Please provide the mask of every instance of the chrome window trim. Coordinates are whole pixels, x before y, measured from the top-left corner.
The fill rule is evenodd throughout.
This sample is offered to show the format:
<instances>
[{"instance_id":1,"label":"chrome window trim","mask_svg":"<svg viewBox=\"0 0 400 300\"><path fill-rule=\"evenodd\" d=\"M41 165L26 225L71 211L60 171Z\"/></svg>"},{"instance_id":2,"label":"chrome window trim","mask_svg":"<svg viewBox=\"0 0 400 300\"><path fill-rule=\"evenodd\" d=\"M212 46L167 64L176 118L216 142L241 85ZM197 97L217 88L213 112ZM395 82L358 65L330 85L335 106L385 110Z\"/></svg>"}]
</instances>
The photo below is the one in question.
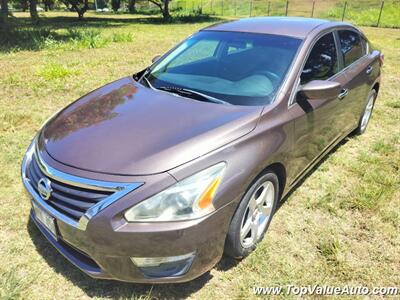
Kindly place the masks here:
<instances>
[{"instance_id":1,"label":"chrome window trim","mask_svg":"<svg viewBox=\"0 0 400 300\"><path fill-rule=\"evenodd\" d=\"M306 63L310 55L312 50L317 42L324 36L331 33L332 34L335 41L335 46L336 48L335 32L336 28L330 28L327 30L325 30L320 33L314 38L312 43L307 50L307 52L305 56L303 56L307 58L303 59L302 64L296 76L295 87L297 88L294 90L292 90L288 103L288 108L292 107L296 102L294 100L296 94L300 85L300 77ZM343 70L338 70L338 72L336 73L331 77L326 80L329 80L333 78Z\"/></svg>"},{"instance_id":2,"label":"chrome window trim","mask_svg":"<svg viewBox=\"0 0 400 300\"><path fill-rule=\"evenodd\" d=\"M45 163L36 150L36 139L34 139L31 145L28 149L23 160L21 168L21 174L23 183L26 189L32 197L36 204L58 220L78 229L85 230L89 221L96 215L110 205L137 188L144 184L143 182L126 183L116 182L101 181L75 176L56 170ZM94 205L80 218L78 222L61 213L46 203L35 190L32 186L30 181L26 174L28 164L32 159L36 159L40 168L45 175L58 181L74 186L103 191L114 191L114 193Z\"/></svg>"},{"instance_id":3,"label":"chrome window trim","mask_svg":"<svg viewBox=\"0 0 400 300\"><path fill-rule=\"evenodd\" d=\"M288 105L288 109L290 109L296 103L294 98L296 97L298 90L298 89L300 85L300 76L298 76L296 80L295 84L294 84L289 97Z\"/></svg>"}]
</instances>

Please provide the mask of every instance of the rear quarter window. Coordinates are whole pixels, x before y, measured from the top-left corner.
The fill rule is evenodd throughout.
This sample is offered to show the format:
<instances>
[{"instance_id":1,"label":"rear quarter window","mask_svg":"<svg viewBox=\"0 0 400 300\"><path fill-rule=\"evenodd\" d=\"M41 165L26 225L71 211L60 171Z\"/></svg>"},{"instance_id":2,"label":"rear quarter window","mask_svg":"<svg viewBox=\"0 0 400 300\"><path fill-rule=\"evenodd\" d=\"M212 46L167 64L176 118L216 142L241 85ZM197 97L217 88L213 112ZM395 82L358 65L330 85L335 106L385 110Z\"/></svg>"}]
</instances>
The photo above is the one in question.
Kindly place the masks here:
<instances>
[{"instance_id":1,"label":"rear quarter window","mask_svg":"<svg viewBox=\"0 0 400 300\"><path fill-rule=\"evenodd\" d=\"M343 59L344 67L346 67L350 65L357 60L363 56L364 56L366 47L363 44L361 36L357 32L349 30L342 30L338 31L340 42L340 51L342 55Z\"/></svg>"}]
</instances>

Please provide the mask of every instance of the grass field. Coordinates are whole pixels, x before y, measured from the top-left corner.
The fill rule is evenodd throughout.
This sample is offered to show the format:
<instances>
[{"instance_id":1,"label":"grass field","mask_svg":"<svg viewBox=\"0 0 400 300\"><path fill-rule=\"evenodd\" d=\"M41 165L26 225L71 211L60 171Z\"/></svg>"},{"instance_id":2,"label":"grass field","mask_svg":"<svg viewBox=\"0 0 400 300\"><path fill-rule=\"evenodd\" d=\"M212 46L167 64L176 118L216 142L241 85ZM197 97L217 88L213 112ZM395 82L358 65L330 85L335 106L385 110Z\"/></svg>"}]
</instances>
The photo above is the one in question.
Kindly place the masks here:
<instances>
[{"instance_id":1,"label":"grass field","mask_svg":"<svg viewBox=\"0 0 400 300\"><path fill-rule=\"evenodd\" d=\"M221 16L246 16L285 15L287 5L287 14L290 16L316 17L337 20L341 20L343 16L344 5L346 1L346 9L344 15L344 20L360 25L376 26L379 17L382 0L275 0L245 0L241 1L235 0L180 0L171 2L172 10L182 14L200 10L204 13ZM386 0L383 7L379 24L382 27L400 27L400 2L397 0ZM149 6L144 2L139 6L143 11L148 10Z\"/></svg>"},{"instance_id":2,"label":"grass field","mask_svg":"<svg viewBox=\"0 0 400 300\"><path fill-rule=\"evenodd\" d=\"M400 127L400 29L363 28L369 39L386 54L381 89L370 125L365 135L348 139L329 156L290 196L275 216L268 233L255 252L238 264L224 259L209 273L190 283L174 285L153 286L93 280L72 266L48 244L28 218L30 205L20 180L20 162L31 139L42 123L54 112L80 96L112 80L128 75L145 67L156 54L162 53L182 39L210 23L176 24L160 25L154 20L141 15L128 20L126 16L111 17L107 20L93 19L89 22L75 22L75 14L61 14L48 13L42 34L25 27L25 41L14 47L10 38L9 44L0 49L0 228L0 299L68 299L95 298L140 299L184 297L209 299L253 298L252 286L302 285L315 284L363 286L400 286ZM19 20L28 15L16 14Z\"/></svg>"}]
</instances>

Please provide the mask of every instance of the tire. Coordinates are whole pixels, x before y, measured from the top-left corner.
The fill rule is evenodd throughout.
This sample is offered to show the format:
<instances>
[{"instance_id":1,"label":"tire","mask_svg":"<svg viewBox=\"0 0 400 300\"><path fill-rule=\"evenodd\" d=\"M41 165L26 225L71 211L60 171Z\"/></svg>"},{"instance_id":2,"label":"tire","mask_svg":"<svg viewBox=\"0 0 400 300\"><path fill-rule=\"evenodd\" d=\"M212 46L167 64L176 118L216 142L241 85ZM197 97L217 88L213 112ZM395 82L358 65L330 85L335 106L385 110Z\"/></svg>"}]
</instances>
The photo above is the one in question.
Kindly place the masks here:
<instances>
[{"instance_id":1,"label":"tire","mask_svg":"<svg viewBox=\"0 0 400 300\"><path fill-rule=\"evenodd\" d=\"M372 89L369 93L367 98L367 102L361 115L359 120L358 127L355 129L354 134L359 135L363 134L365 132L369 122L374 106L377 95L376 89Z\"/></svg>"},{"instance_id":2,"label":"tire","mask_svg":"<svg viewBox=\"0 0 400 300\"><path fill-rule=\"evenodd\" d=\"M258 242L262 240L268 228L276 209L279 195L279 186L278 177L273 172L267 171L257 178L248 189L238 207L232 219L228 232L225 245L225 254L231 257L239 259L248 256L256 247ZM249 230L246 235L247 228ZM255 224L259 226L256 228Z\"/></svg>"}]
</instances>

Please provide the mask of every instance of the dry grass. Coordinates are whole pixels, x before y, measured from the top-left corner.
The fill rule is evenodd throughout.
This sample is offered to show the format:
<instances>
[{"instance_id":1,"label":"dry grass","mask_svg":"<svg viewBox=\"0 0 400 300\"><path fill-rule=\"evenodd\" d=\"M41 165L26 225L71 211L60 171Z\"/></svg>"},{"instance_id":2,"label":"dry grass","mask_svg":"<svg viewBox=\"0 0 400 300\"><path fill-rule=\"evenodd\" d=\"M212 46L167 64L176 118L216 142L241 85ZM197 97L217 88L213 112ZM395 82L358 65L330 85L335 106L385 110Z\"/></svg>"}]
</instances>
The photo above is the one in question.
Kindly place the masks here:
<instances>
[{"instance_id":1,"label":"dry grass","mask_svg":"<svg viewBox=\"0 0 400 300\"><path fill-rule=\"evenodd\" d=\"M82 47L68 40L59 47L46 47L37 51L15 51L0 54L0 204L0 299L56 299L97 298L138 299L188 297L199 299L238 298L252 298L252 285L270 286L290 284L304 285L311 284L385 286L400 286L400 193L399 189L400 141L399 118L400 54L400 30L363 28L367 35L385 54L386 59L383 71L383 82L374 114L366 134L361 137L349 139L334 151L288 198L273 220L268 234L255 252L236 265L225 259L208 274L193 282L178 285L150 286L93 280L74 268L52 248L28 220L30 205L19 178L20 163L25 150L39 125L55 111L87 92L103 84L141 69L147 65L153 56L163 52L207 23L159 25L137 19L126 22L116 20L93 24L105 36L132 33L132 41L117 42L111 41L99 48Z\"/></svg>"}]
</instances>

